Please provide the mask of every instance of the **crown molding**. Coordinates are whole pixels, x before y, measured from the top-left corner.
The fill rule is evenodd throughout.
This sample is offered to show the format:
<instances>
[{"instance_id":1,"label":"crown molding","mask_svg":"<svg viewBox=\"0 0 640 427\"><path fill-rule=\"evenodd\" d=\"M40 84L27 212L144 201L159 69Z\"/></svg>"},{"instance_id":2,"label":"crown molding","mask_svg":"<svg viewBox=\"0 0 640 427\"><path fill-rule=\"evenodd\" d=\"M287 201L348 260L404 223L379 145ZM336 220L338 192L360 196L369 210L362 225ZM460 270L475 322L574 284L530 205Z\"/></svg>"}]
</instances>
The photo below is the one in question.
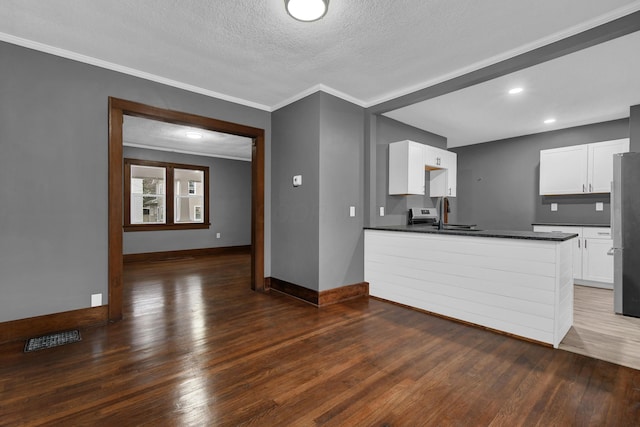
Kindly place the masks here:
<instances>
[{"instance_id":1,"label":"crown molding","mask_svg":"<svg viewBox=\"0 0 640 427\"><path fill-rule=\"evenodd\" d=\"M271 108L265 105L224 94L160 76L117 64L67 50L0 32L0 40L12 44L39 51L68 59L110 70L188 91L257 109L270 112Z\"/></svg>"},{"instance_id":2,"label":"crown molding","mask_svg":"<svg viewBox=\"0 0 640 427\"><path fill-rule=\"evenodd\" d=\"M323 84L317 84L304 90L289 98L273 106L271 111L275 111L286 106L317 92L321 91L362 107L366 109L367 105L361 100L338 90L332 88Z\"/></svg>"}]
</instances>

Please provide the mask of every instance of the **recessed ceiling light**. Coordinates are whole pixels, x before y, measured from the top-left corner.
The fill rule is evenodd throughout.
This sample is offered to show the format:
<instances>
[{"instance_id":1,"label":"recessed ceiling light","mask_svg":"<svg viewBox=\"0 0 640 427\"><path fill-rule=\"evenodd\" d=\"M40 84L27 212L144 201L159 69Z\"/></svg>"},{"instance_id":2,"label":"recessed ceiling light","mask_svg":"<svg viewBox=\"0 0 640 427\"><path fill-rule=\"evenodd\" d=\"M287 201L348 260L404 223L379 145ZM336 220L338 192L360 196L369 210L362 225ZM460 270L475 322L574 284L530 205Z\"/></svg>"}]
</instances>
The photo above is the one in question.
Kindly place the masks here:
<instances>
[{"instance_id":1,"label":"recessed ceiling light","mask_svg":"<svg viewBox=\"0 0 640 427\"><path fill-rule=\"evenodd\" d=\"M186 131L186 136L191 139L200 139L203 137L202 133L194 131L188 131L187 133Z\"/></svg>"},{"instance_id":2,"label":"recessed ceiling light","mask_svg":"<svg viewBox=\"0 0 640 427\"><path fill-rule=\"evenodd\" d=\"M321 18L327 13L329 0L285 0L285 7L290 16L297 20L308 22L319 20Z\"/></svg>"},{"instance_id":3,"label":"recessed ceiling light","mask_svg":"<svg viewBox=\"0 0 640 427\"><path fill-rule=\"evenodd\" d=\"M508 93L513 95L516 94L523 92L523 88L521 87L514 87L508 91Z\"/></svg>"},{"instance_id":4,"label":"recessed ceiling light","mask_svg":"<svg viewBox=\"0 0 640 427\"><path fill-rule=\"evenodd\" d=\"M549 118L543 121L545 122L543 123L547 124L551 124L557 121L556 120L555 118Z\"/></svg>"}]
</instances>

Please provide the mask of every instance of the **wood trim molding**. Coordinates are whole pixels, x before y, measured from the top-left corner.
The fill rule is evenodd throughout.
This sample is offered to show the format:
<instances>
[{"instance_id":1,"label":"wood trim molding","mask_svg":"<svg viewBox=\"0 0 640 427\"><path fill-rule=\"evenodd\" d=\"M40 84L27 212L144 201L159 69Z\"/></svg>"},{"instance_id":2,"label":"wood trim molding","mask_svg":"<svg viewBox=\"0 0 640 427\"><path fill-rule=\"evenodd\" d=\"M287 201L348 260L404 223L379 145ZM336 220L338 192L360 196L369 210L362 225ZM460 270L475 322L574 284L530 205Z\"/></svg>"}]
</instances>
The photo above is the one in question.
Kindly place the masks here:
<instances>
[{"instance_id":1,"label":"wood trim molding","mask_svg":"<svg viewBox=\"0 0 640 427\"><path fill-rule=\"evenodd\" d=\"M55 332L101 325L107 324L108 318L108 305L103 306L87 308L33 317L0 323L0 344Z\"/></svg>"},{"instance_id":2,"label":"wood trim molding","mask_svg":"<svg viewBox=\"0 0 640 427\"><path fill-rule=\"evenodd\" d=\"M353 284L318 292L293 283L278 279L273 277L266 278L266 284L269 288L304 301L319 307L323 307L329 305L346 301L351 299L369 295L369 284L364 282Z\"/></svg>"},{"instance_id":3,"label":"wood trim molding","mask_svg":"<svg viewBox=\"0 0 640 427\"><path fill-rule=\"evenodd\" d=\"M329 305L342 302L356 298L369 295L369 282L361 282L359 283L353 284L327 290L321 291L319 295L319 306L323 307Z\"/></svg>"},{"instance_id":4,"label":"wood trim molding","mask_svg":"<svg viewBox=\"0 0 640 427\"><path fill-rule=\"evenodd\" d=\"M123 143L122 138L123 116L127 115L200 128L252 138L252 209L251 222L252 242L251 289L258 291L265 291L264 268L264 182L265 130L261 129L193 114L160 108L121 99L109 97L109 197L109 269L108 273L109 299L109 320L116 321L122 318L123 297L122 292L123 258Z\"/></svg>"},{"instance_id":5,"label":"wood trim molding","mask_svg":"<svg viewBox=\"0 0 640 427\"><path fill-rule=\"evenodd\" d=\"M230 254L249 253L251 252L251 245L245 245L243 246L236 246L209 248L192 249L157 252L153 252L132 254L127 254L123 255L123 263L144 262L149 262L160 261L178 258L189 258L205 256Z\"/></svg>"}]
</instances>

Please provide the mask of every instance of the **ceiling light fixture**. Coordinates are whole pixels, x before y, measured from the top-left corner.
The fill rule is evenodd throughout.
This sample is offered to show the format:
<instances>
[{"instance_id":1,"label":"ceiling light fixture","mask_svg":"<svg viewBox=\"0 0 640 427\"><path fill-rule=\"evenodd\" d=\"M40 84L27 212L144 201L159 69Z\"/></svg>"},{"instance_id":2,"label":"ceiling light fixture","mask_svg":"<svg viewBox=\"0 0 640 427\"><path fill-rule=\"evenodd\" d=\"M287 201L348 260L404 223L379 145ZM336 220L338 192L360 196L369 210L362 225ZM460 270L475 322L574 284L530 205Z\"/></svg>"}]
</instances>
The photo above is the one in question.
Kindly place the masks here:
<instances>
[{"instance_id":1,"label":"ceiling light fixture","mask_svg":"<svg viewBox=\"0 0 640 427\"><path fill-rule=\"evenodd\" d=\"M186 131L186 136L191 139L200 139L203 137L202 133L194 131L188 131L187 133Z\"/></svg>"},{"instance_id":2,"label":"ceiling light fixture","mask_svg":"<svg viewBox=\"0 0 640 427\"><path fill-rule=\"evenodd\" d=\"M284 0L287 13L292 17L297 20L305 22L310 22L318 20L326 15L328 8L329 0Z\"/></svg>"},{"instance_id":3,"label":"ceiling light fixture","mask_svg":"<svg viewBox=\"0 0 640 427\"><path fill-rule=\"evenodd\" d=\"M521 87L514 87L507 92L512 95L517 94L523 92L523 88Z\"/></svg>"},{"instance_id":4,"label":"ceiling light fixture","mask_svg":"<svg viewBox=\"0 0 640 427\"><path fill-rule=\"evenodd\" d=\"M547 124L551 124L557 121L556 120L555 118L549 118L543 121L545 122L543 123Z\"/></svg>"}]
</instances>

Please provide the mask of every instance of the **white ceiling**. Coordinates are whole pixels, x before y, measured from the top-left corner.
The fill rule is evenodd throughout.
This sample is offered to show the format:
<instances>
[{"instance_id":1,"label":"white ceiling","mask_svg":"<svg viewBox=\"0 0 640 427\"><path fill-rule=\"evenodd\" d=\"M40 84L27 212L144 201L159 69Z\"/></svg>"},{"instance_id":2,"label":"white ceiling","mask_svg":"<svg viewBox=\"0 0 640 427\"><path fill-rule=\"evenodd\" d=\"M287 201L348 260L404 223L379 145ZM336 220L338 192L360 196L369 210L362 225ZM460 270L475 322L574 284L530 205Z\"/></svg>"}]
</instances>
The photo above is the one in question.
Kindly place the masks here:
<instances>
[{"instance_id":1,"label":"white ceiling","mask_svg":"<svg viewBox=\"0 0 640 427\"><path fill-rule=\"evenodd\" d=\"M640 1L620 0L540 0L533 2L506 0L403 0L331 0L327 15L317 22L305 23L294 20L285 13L283 0L193 0L186 2L171 0L3 0L0 16L0 40L48 52L205 94L270 111L320 89L366 107L415 91L497 62L639 10ZM597 83L590 81L589 90Z\"/></svg>"},{"instance_id":2,"label":"white ceiling","mask_svg":"<svg viewBox=\"0 0 640 427\"><path fill-rule=\"evenodd\" d=\"M389 112L385 115L405 123L447 137L447 144L449 148L611 120L629 117L629 107L640 103L640 32L636 32L524 70ZM514 95L508 94L508 90L515 87L522 87L524 92ZM548 118L555 118L557 122L550 124L543 123Z\"/></svg>"},{"instance_id":3,"label":"white ceiling","mask_svg":"<svg viewBox=\"0 0 640 427\"><path fill-rule=\"evenodd\" d=\"M252 145L252 140L249 138L223 133L142 118L129 116L124 116L123 131L123 145L129 146L159 150L247 161L251 161ZM195 132L201 135L201 139L194 139L187 137L187 132Z\"/></svg>"}]
</instances>

